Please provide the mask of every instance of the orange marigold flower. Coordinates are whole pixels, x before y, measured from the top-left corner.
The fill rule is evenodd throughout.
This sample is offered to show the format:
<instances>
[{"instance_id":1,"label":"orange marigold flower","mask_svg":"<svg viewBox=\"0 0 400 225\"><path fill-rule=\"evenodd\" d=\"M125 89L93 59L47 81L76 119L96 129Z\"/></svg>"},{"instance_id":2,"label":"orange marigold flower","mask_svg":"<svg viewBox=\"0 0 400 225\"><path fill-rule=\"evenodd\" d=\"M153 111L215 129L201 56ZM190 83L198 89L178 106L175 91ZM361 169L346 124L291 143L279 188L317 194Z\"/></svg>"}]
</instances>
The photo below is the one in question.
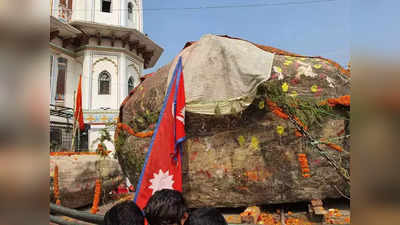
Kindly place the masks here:
<instances>
[{"instance_id":1,"label":"orange marigold flower","mask_svg":"<svg viewBox=\"0 0 400 225\"><path fill-rule=\"evenodd\" d=\"M331 143L324 143L325 145L331 148L340 152L344 151L343 150L341 147L335 144Z\"/></svg>"},{"instance_id":2,"label":"orange marigold flower","mask_svg":"<svg viewBox=\"0 0 400 225\"><path fill-rule=\"evenodd\" d=\"M94 198L92 206L91 211L92 214L96 214L98 210L98 206L100 198L101 190L101 183L99 179L97 179L96 182L95 189Z\"/></svg>"},{"instance_id":3,"label":"orange marigold flower","mask_svg":"<svg viewBox=\"0 0 400 225\"><path fill-rule=\"evenodd\" d=\"M304 136L296 129L295 132L295 136L300 137Z\"/></svg>"},{"instance_id":4,"label":"orange marigold flower","mask_svg":"<svg viewBox=\"0 0 400 225\"><path fill-rule=\"evenodd\" d=\"M336 106L337 105L350 106L351 99L350 95L346 95L336 98L330 98L320 103L322 105L328 105L332 107Z\"/></svg>"}]
</instances>

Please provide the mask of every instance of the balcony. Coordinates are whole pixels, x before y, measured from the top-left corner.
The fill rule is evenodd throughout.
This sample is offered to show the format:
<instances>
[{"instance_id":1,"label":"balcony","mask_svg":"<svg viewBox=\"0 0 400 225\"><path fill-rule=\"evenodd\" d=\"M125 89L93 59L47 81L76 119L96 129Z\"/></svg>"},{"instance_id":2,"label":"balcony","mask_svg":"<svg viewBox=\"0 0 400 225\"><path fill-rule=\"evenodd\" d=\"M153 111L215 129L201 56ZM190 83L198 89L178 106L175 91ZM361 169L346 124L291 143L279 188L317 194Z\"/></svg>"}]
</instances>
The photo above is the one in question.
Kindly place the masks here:
<instances>
[{"instance_id":1,"label":"balcony","mask_svg":"<svg viewBox=\"0 0 400 225\"><path fill-rule=\"evenodd\" d=\"M68 8L67 7L66 5L62 4L60 4L58 8L58 17L59 19L64 21L65 22L69 22L71 19L72 14L72 10Z\"/></svg>"}]
</instances>

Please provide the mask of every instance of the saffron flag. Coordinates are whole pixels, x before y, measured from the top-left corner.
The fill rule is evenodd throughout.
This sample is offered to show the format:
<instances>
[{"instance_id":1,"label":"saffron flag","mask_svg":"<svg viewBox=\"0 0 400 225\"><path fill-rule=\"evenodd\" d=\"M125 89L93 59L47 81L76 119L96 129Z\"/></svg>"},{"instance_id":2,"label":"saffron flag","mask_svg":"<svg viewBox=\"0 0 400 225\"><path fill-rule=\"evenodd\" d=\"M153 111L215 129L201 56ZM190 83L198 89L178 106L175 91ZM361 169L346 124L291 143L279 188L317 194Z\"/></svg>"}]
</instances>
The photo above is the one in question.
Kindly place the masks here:
<instances>
[{"instance_id":1,"label":"saffron flag","mask_svg":"<svg viewBox=\"0 0 400 225\"><path fill-rule=\"evenodd\" d=\"M148 150L146 156L145 162L138 183L134 200L138 206L142 209L146 206L148 200L156 191L164 189L173 189L178 191L182 190L181 144L185 139L184 121L185 119L185 101L184 82L182 68L182 59L179 58L167 91L154 133Z\"/></svg>"},{"instance_id":2,"label":"saffron flag","mask_svg":"<svg viewBox=\"0 0 400 225\"><path fill-rule=\"evenodd\" d=\"M80 77L77 92L76 96L75 113L74 112L75 121L78 121L80 130L84 130L84 122L83 118L82 103L82 98L81 81L82 75L80 75Z\"/></svg>"}]
</instances>

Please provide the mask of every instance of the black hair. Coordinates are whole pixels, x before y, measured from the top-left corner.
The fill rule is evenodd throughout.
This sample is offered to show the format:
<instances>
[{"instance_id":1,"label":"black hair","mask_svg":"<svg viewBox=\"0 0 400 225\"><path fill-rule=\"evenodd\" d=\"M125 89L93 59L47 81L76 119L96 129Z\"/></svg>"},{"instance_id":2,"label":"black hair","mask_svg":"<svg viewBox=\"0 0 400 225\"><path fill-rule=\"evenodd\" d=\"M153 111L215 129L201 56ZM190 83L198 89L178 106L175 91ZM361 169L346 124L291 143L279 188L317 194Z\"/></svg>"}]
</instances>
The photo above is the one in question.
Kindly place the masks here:
<instances>
[{"instance_id":1,"label":"black hair","mask_svg":"<svg viewBox=\"0 0 400 225\"><path fill-rule=\"evenodd\" d=\"M182 195L179 191L167 189L163 189L154 193L150 198L144 210L145 216L150 225L169 225L176 224L181 225L181 221L184 217L188 210L184 199Z\"/></svg>"},{"instance_id":2,"label":"black hair","mask_svg":"<svg viewBox=\"0 0 400 225\"><path fill-rule=\"evenodd\" d=\"M142 212L140 208L132 201L125 201L114 206L109 210L107 212L104 217L104 224L107 225L144 225L144 217Z\"/></svg>"},{"instance_id":3,"label":"black hair","mask_svg":"<svg viewBox=\"0 0 400 225\"><path fill-rule=\"evenodd\" d=\"M188 218L185 222L184 225L227 225L227 223L224 217L223 216L217 209L213 208L201 208L192 212Z\"/></svg>"}]
</instances>

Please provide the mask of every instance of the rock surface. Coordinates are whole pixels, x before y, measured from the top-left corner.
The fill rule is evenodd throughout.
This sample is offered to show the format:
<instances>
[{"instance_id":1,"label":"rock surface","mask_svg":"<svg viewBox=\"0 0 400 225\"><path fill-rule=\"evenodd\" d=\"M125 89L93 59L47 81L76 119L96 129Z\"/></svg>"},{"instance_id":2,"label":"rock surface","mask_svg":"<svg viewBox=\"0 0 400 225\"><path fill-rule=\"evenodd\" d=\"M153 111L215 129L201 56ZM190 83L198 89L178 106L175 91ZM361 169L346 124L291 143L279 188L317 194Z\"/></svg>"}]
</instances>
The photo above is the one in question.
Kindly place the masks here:
<instances>
[{"instance_id":1,"label":"rock surface","mask_svg":"<svg viewBox=\"0 0 400 225\"><path fill-rule=\"evenodd\" d=\"M281 55L277 54L274 59L270 78L258 87L257 96L251 105L241 112L233 112L228 115L206 115L187 111L185 120L187 139L184 145L183 160L183 193L190 207L212 206L217 207L229 207L305 201L313 199L336 198L341 196L337 190L349 194L349 186L339 174L316 149L311 147L305 138L296 137L294 127L290 122L274 115L265 103L265 95L270 96L268 85L272 85L280 90L285 82L289 87L286 95L292 94L294 98L311 100L317 103L323 100L351 94L349 78L331 62L320 58ZM168 74L174 64L170 63L160 69L142 82L140 86L129 96L121 107L120 121L129 125L136 131L148 131L154 128L164 97ZM123 170L133 184L137 182L145 154L149 146L151 138L139 138L120 132L118 138L117 156ZM338 108L333 114L307 124L311 134L318 139L325 138L337 138L340 131L345 130L343 134L349 134L346 116L349 108ZM341 139L335 142L343 147L346 151L340 152L321 145L328 155L341 165L344 169L348 169L350 156L348 139ZM311 178L303 178L296 153L306 153L310 169ZM283 127L284 131L280 136L277 132L277 126ZM186 93L191 87L185 87ZM191 75L184 72L185 77Z\"/></svg>"},{"instance_id":2,"label":"rock surface","mask_svg":"<svg viewBox=\"0 0 400 225\"><path fill-rule=\"evenodd\" d=\"M115 190L121 182L125 179L121 169L117 160L109 158L102 158L99 156L93 155L73 156L50 156L50 176L52 181L54 178L54 168L56 164L58 167L58 175L59 189L61 205L70 208L76 208L86 206L92 204L94 193L96 179L102 179L102 193L108 193L112 190ZM50 197L53 202L55 202L53 194L53 182L51 182L50 189Z\"/></svg>"}]
</instances>

